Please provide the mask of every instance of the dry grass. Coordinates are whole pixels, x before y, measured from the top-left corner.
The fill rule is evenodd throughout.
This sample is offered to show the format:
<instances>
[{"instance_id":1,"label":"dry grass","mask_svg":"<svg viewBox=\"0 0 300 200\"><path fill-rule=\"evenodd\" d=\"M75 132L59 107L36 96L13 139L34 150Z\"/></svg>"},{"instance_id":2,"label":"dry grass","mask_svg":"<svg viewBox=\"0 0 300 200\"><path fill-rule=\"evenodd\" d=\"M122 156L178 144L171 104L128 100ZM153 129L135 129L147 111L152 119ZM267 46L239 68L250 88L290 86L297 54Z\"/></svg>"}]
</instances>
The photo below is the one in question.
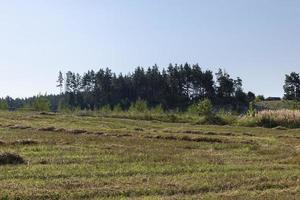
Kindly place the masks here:
<instances>
[{"instance_id":1,"label":"dry grass","mask_svg":"<svg viewBox=\"0 0 300 200\"><path fill-rule=\"evenodd\" d=\"M285 127L296 128L300 127L300 110L290 110L285 109L281 110L266 110L258 112L255 117L257 118L258 122L259 125L269 127L283 126Z\"/></svg>"},{"instance_id":2,"label":"dry grass","mask_svg":"<svg viewBox=\"0 0 300 200\"><path fill-rule=\"evenodd\" d=\"M129 199L246 199L299 199L300 195L299 181L300 177L300 150L299 129L276 129L223 126L201 125L186 123L166 123L155 121L120 119L104 117L97 117L66 115L41 115L37 113L0 113L0 120L2 125L0 129L0 139L6 145L0 145L0 152L15 152L26 160L26 165L19 165L9 164L0 166L0 199ZM15 124L32 127L25 129L6 126ZM27 143L28 138L38 143ZM17 141L16 145L11 145Z\"/></svg>"},{"instance_id":3,"label":"dry grass","mask_svg":"<svg viewBox=\"0 0 300 200\"><path fill-rule=\"evenodd\" d=\"M300 110L291 110L284 109L280 110L265 110L257 112L254 117L246 116L240 118L239 117L235 123L236 125L250 127L261 127L274 128L278 130L285 130L288 128L300 128Z\"/></svg>"}]
</instances>

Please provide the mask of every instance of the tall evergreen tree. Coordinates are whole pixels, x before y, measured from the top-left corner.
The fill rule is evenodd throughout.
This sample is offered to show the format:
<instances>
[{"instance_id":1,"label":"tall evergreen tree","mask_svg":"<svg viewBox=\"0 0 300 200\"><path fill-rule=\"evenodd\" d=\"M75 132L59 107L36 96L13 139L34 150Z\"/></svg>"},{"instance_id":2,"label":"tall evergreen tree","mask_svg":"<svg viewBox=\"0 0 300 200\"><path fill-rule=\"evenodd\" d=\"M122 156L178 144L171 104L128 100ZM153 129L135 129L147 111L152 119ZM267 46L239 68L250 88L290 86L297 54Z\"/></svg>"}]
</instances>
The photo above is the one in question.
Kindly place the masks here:
<instances>
[{"instance_id":1,"label":"tall evergreen tree","mask_svg":"<svg viewBox=\"0 0 300 200\"><path fill-rule=\"evenodd\" d=\"M64 93L63 92L63 84L64 80L63 75L61 71L59 71L59 73L57 83L57 88L58 86L60 90L60 94Z\"/></svg>"}]
</instances>

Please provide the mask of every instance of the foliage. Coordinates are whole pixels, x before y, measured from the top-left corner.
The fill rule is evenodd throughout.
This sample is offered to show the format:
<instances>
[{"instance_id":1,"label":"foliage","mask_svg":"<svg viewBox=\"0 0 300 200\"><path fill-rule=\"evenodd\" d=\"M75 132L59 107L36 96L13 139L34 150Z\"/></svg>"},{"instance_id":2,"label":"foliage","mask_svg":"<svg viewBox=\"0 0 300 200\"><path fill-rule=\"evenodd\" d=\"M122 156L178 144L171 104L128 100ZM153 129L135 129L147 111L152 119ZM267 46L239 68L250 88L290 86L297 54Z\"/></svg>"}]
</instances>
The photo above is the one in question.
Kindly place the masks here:
<instances>
[{"instance_id":1,"label":"foliage","mask_svg":"<svg viewBox=\"0 0 300 200\"><path fill-rule=\"evenodd\" d=\"M161 104L158 105L151 109L151 113L156 114L164 114L164 111Z\"/></svg>"},{"instance_id":2,"label":"foliage","mask_svg":"<svg viewBox=\"0 0 300 200\"><path fill-rule=\"evenodd\" d=\"M230 112L227 112L223 109L222 109L218 111L216 115L218 118L219 116L220 121L222 121L221 123L229 125L231 125L235 124L235 123L237 119L237 115L234 114Z\"/></svg>"},{"instance_id":3,"label":"foliage","mask_svg":"<svg viewBox=\"0 0 300 200\"><path fill-rule=\"evenodd\" d=\"M63 99L61 99L58 104L58 105L57 111L60 112L67 112L65 113L71 112L70 106L63 101Z\"/></svg>"},{"instance_id":4,"label":"foliage","mask_svg":"<svg viewBox=\"0 0 300 200\"><path fill-rule=\"evenodd\" d=\"M248 116L253 117L255 116L254 102L250 102L249 105L249 107L247 113Z\"/></svg>"},{"instance_id":5,"label":"foliage","mask_svg":"<svg viewBox=\"0 0 300 200\"><path fill-rule=\"evenodd\" d=\"M195 103L189 106L187 110L187 113L192 114L194 114L198 115L198 103L200 102L196 103Z\"/></svg>"},{"instance_id":6,"label":"foliage","mask_svg":"<svg viewBox=\"0 0 300 200\"><path fill-rule=\"evenodd\" d=\"M147 68L137 67L132 74L124 75L117 75L108 68L97 71L90 70L82 75L70 71L65 74L65 80L59 72L59 83L63 80L65 87L65 91L62 95L66 103L72 107L80 106L83 109L89 109L94 110L109 104L112 108L119 103L123 110L127 110L132 104L140 99L147 101L148 106L152 108L158 105L167 110L177 109L184 110L195 101L199 99L209 98L218 104L234 104L236 108L241 105L247 105L247 100L248 96L242 91L242 81L240 78L234 79L230 78L229 74L221 70L217 75L217 88L214 79L213 74L210 70L203 71L198 64L192 65L186 63L183 65L174 65L170 64L167 69L163 69L160 71L157 65ZM253 93L249 93L251 99Z\"/></svg>"},{"instance_id":7,"label":"foliage","mask_svg":"<svg viewBox=\"0 0 300 200\"><path fill-rule=\"evenodd\" d=\"M106 114L111 112L112 110L110 106L111 105L104 105L106 106L102 106L99 110L100 113L102 113Z\"/></svg>"},{"instance_id":8,"label":"foliage","mask_svg":"<svg viewBox=\"0 0 300 200\"><path fill-rule=\"evenodd\" d=\"M0 110L8 110L8 104L6 100L0 100Z\"/></svg>"},{"instance_id":9,"label":"foliage","mask_svg":"<svg viewBox=\"0 0 300 200\"><path fill-rule=\"evenodd\" d=\"M63 91L63 84L64 80L63 75L61 71L59 71L59 73L57 83L57 87L59 87L60 91L60 95Z\"/></svg>"},{"instance_id":10,"label":"foliage","mask_svg":"<svg viewBox=\"0 0 300 200\"><path fill-rule=\"evenodd\" d=\"M258 126L258 123L257 118L253 117L245 116L242 117L237 119L237 120L234 124L238 126L250 127L254 127Z\"/></svg>"},{"instance_id":11,"label":"foliage","mask_svg":"<svg viewBox=\"0 0 300 200\"><path fill-rule=\"evenodd\" d=\"M265 97L263 95L259 95L255 98L255 102L260 102L265 100Z\"/></svg>"},{"instance_id":12,"label":"foliage","mask_svg":"<svg viewBox=\"0 0 300 200\"><path fill-rule=\"evenodd\" d=\"M120 104L118 104L113 107L113 112L118 113L123 112L123 110Z\"/></svg>"},{"instance_id":13,"label":"foliage","mask_svg":"<svg viewBox=\"0 0 300 200\"><path fill-rule=\"evenodd\" d=\"M109 68L103 69L99 69L98 71L90 70L82 74L70 71L64 74L59 70L56 86L60 89L61 93L58 95L46 95L50 102L50 107L51 111L64 110L73 110L78 107L83 110L98 110L102 107L108 105L112 108L119 104L123 110L128 110L130 106L140 98L146 101L149 108L153 108L159 105L166 111L178 109L181 111L187 110L188 106L201 99L209 98L215 105L226 106L230 105L232 109L243 110L243 108L248 106L248 102L252 100L255 95L250 92L246 94L242 88L242 80L239 78L232 78L227 72L220 70L215 77L213 72L209 70L204 70L197 64L171 64L166 68L159 71L160 67L156 65L148 68L137 67L130 73L126 75L113 73ZM27 104L32 104L34 97L22 99L13 99L9 97L6 100L10 109L17 109Z\"/></svg>"},{"instance_id":14,"label":"foliage","mask_svg":"<svg viewBox=\"0 0 300 200\"><path fill-rule=\"evenodd\" d=\"M291 75L286 75L285 80L284 87L283 85L284 91L284 98L288 100L300 100L300 78L299 73L293 72L289 74Z\"/></svg>"},{"instance_id":15,"label":"foliage","mask_svg":"<svg viewBox=\"0 0 300 200\"><path fill-rule=\"evenodd\" d=\"M203 116L211 116L213 113L213 106L210 100L209 99L205 99L203 100L198 102L197 107L196 107L198 115Z\"/></svg>"},{"instance_id":16,"label":"foliage","mask_svg":"<svg viewBox=\"0 0 300 200\"><path fill-rule=\"evenodd\" d=\"M144 112L148 111L148 109L147 102L143 100L139 99L136 102L132 103L129 109L129 112L134 113L146 113Z\"/></svg>"},{"instance_id":17,"label":"foliage","mask_svg":"<svg viewBox=\"0 0 300 200\"><path fill-rule=\"evenodd\" d=\"M32 103L31 108L35 111L50 111L50 102L48 98L44 96L40 95L37 95Z\"/></svg>"},{"instance_id":18,"label":"foliage","mask_svg":"<svg viewBox=\"0 0 300 200\"><path fill-rule=\"evenodd\" d=\"M250 102L255 101L256 97L254 93L250 91L247 93L247 98L249 103Z\"/></svg>"}]
</instances>

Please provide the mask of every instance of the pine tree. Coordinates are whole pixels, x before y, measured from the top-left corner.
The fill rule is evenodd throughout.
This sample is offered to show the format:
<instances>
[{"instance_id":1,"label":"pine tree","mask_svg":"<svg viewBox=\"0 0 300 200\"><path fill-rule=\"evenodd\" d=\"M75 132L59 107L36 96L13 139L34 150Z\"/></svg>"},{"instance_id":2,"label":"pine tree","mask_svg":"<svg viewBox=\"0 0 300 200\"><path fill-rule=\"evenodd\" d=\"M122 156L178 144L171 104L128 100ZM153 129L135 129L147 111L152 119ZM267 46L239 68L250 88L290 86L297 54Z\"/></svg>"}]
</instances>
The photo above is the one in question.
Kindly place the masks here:
<instances>
[{"instance_id":1,"label":"pine tree","mask_svg":"<svg viewBox=\"0 0 300 200\"><path fill-rule=\"evenodd\" d=\"M64 93L63 92L62 89L63 91L63 84L64 80L63 75L61 71L59 71L59 73L57 83L57 87L61 88L60 89L60 94Z\"/></svg>"}]
</instances>

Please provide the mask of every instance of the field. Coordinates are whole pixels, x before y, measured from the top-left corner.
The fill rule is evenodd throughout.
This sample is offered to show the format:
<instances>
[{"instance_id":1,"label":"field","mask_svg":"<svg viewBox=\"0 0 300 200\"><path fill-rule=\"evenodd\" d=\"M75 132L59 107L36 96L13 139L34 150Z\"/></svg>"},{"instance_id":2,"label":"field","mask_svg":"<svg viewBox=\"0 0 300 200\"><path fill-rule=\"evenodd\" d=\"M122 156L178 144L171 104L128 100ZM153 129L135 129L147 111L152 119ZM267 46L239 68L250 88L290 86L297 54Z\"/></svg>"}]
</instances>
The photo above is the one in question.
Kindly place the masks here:
<instances>
[{"instance_id":1,"label":"field","mask_svg":"<svg viewBox=\"0 0 300 200\"><path fill-rule=\"evenodd\" d=\"M198 125L191 123L169 123L157 121L138 120L91 116L81 116L69 114L62 114L7 112L0 112L0 151L18 154L25 160L24 164L4 164L0 162L0 199L174 199L300 199L300 130L280 128L270 129L227 126Z\"/></svg>"}]
</instances>

